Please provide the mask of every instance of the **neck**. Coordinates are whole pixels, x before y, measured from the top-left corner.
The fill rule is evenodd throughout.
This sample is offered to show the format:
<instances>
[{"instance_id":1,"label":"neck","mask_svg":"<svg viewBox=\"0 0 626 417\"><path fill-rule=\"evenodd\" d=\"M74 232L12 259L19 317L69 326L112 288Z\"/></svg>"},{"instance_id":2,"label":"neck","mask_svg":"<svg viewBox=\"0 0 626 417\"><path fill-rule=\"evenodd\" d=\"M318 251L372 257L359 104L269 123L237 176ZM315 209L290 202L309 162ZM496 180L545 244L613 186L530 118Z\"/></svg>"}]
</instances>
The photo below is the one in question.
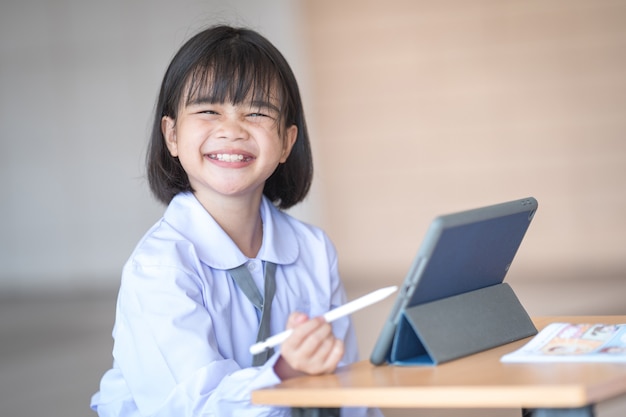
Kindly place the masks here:
<instances>
[{"instance_id":1,"label":"neck","mask_svg":"<svg viewBox=\"0 0 626 417\"><path fill-rule=\"evenodd\" d=\"M261 197L249 199L235 198L216 201L204 199L200 196L196 196L200 202L222 228L234 242L244 255L250 258L256 257L262 245L263 233L263 225L260 212Z\"/></svg>"}]
</instances>

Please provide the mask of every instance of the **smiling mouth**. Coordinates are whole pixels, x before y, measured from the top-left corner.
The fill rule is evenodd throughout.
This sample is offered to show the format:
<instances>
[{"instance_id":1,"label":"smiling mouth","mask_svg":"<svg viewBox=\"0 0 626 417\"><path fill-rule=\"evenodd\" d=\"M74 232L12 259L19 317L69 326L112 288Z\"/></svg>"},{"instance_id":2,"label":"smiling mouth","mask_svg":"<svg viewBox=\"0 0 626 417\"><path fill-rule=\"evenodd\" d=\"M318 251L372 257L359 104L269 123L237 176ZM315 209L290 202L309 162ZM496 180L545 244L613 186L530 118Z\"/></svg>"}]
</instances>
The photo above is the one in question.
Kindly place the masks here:
<instances>
[{"instance_id":1,"label":"smiling mouth","mask_svg":"<svg viewBox=\"0 0 626 417\"><path fill-rule=\"evenodd\" d=\"M211 159L220 161L225 162L246 162L252 160L252 157L245 156L240 154L210 154L207 156Z\"/></svg>"}]
</instances>

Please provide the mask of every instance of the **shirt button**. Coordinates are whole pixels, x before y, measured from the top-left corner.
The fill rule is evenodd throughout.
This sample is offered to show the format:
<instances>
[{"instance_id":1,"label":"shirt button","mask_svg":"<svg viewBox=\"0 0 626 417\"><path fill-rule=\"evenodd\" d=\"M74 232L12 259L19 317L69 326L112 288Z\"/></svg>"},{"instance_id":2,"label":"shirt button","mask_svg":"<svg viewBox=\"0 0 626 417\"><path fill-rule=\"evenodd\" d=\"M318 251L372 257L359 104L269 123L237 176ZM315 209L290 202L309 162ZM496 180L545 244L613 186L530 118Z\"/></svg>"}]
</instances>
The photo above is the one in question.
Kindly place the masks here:
<instances>
[{"instance_id":1,"label":"shirt button","mask_svg":"<svg viewBox=\"0 0 626 417\"><path fill-rule=\"evenodd\" d=\"M254 272L257 268L257 262L253 260L252 260L248 262L247 267L249 271Z\"/></svg>"}]
</instances>

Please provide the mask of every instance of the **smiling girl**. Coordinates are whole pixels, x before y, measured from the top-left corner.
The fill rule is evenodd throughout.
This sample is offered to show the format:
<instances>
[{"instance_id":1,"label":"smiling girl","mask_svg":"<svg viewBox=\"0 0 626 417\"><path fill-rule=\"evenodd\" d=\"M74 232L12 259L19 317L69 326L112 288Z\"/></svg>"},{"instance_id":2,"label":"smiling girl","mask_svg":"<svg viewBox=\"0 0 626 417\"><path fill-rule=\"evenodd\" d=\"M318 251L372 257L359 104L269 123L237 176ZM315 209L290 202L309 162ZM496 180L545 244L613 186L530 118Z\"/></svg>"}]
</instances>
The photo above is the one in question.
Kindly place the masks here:
<instances>
[{"instance_id":1,"label":"smiling girl","mask_svg":"<svg viewBox=\"0 0 626 417\"><path fill-rule=\"evenodd\" d=\"M336 251L324 231L299 221L282 211L302 201L309 191L313 171L310 145L297 83L287 62L271 43L254 31L217 25L198 34L185 43L172 60L161 85L147 158L148 178L152 193L167 206L164 216L143 237L124 266L117 305L114 331L113 366L102 378L99 392L92 397L92 408L102 416L176 416L289 415L289 409L250 405L250 391L300 375L328 373L357 359L356 338L348 317L330 324L318 317L347 300L338 273ZM253 358L248 349L257 340L286 329L294 329L292 335L273 353ZM364 415L363 409L344 409L344 415Z\"/></svg>"}]
</instances>

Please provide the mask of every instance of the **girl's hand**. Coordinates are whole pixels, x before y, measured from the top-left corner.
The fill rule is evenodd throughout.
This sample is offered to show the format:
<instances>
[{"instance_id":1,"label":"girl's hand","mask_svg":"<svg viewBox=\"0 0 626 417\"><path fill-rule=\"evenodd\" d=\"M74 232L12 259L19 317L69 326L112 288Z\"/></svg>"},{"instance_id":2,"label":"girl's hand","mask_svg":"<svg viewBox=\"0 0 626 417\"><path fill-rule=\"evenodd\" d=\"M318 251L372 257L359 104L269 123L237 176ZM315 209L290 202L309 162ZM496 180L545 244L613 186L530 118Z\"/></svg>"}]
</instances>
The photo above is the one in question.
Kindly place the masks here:
<instances>
[{"instance_id":1,"label":"girl's hand","mask_svg":"<svg viewBox=\"0 0 626 417\"><path fill-rule=\"evenodd\" d=\"M344 353L343 341L334 337L331 325L321 317L317 317L310 319L303 313L295 312L290 315L286 327L293 330L293 334L281 345L281 354L274 367L276 374L283 380L303 375L314 375L330 373L334 372Z\"/></svg>"}]
</instances>

